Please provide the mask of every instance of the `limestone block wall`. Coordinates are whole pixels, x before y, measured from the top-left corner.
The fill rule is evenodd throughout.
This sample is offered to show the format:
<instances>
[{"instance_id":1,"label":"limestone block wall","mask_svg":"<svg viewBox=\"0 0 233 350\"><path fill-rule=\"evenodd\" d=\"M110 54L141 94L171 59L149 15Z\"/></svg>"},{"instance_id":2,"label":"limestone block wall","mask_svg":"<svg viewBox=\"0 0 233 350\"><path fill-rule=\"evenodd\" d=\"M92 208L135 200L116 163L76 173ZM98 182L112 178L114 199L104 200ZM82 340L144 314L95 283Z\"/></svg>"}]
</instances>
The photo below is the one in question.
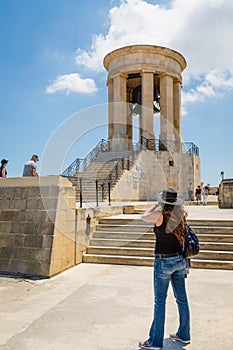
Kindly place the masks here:
<instances>
[{"instance_id":1,"label":"limestone block wall","mask_svg":"<svg viewBox=\"0 0 233 350\"><path fill-rule=\"evenodd\" d=\"M167 187L172 187L177 190L180 194L186 195L187 186L191 181L196 187L200 182L200 158L192 154L186 154L164 151L155 151L147 150L141 152L134 165L130 171L125 171L121 178L111 192L111 196L112 200L119 201L154 200L155 192L158 192Z\"/></svg>"},{"instance_id":2,"label":"limestone block wall","mask_svg":"<svg viewBox=\"0 0 233 350\"><path fill-rule=\"evenodd\" d=\"M34 276L50 277L74 265L75 263L75 195L74 190L70 182L63 178L56 176L33 178L21 178L1 179L0 184L0 272L4 273L33 275Z\"/></svg>"},{"instance_id":3,"label":"limestone block wall","mask_svg":"<svg viewBox=\"0 0 233 350\"><path fill-rule=\"evenodd\" d=\"M219 194L218 198L219 202L219 207L222 208L233 208L233 179L223 179L219 187Z\"/></svg>"},{"instance_id":4,"label":"limestone block wall","mask_svg":"<svg viewBox=\"0 0 233 350\"><path fill-rule=\"evenodd\" d=\"M100 218L109 216L114 215L118 215L123 214L123 210L124 210L123 206L108 206L110 207L90 208L78 208L76 211L76 254L75 258L76 264L82 263L82 257L84 253L85 253L93 234L93 231L98 223ZM90 220L90 232L87 231L87 218L89 214Z\"/></svg>"}]
</instances>

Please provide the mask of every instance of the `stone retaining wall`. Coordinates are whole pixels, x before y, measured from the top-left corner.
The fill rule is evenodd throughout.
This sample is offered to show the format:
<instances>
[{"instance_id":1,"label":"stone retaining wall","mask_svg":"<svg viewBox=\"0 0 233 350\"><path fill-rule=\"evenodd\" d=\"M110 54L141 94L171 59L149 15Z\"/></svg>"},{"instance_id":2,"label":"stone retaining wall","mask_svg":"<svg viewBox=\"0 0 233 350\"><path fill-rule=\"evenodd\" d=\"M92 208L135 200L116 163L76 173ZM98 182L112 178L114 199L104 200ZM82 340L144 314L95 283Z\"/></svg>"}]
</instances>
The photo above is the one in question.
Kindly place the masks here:
<instances>
[{"instance_id":1,"label":"stone retaining wall","mask_svg":"<svg viewBox=\"0 0 233 350\"><path fill-rule=\"evenodd\" d=\"M75 249L75 195L74 190L70 182L63 178L56 176L32 178L13 178L0 180L0 272L2 273L31 275L45 277L49 277L58 273L74 265Z\"/></svg>"},{"instance_id":2,"label":"stone retaining wall","mask_svg":"<svg viewBox=\"0 0 233 350\"><path fill-rule=\"evenodd\" d=\"M221 183L219 189L219 198L218 196L219 202L219 208L233 208L233 179L223 179Z\"/></svg>"},{"instance_id":3,"label":"stone retaining wall","mask_svg":"<svg viewBox=\"0 0 233 350\"><path fill-rule=\"evenodd\" d=\"M82 262L82 257L89 243L93 231L100 217L121 214L123 213L123 206L109 206L98 208L82 208L76 209L76 202L75 191L70 181L62 177L56 176L34 178L33 177L1 179L0 182L0 273L11 274L18 274L42 277L50 277ZM89 232L87 232L87 216L89 215L91 219Z\"/></svg>"}]
</instances>

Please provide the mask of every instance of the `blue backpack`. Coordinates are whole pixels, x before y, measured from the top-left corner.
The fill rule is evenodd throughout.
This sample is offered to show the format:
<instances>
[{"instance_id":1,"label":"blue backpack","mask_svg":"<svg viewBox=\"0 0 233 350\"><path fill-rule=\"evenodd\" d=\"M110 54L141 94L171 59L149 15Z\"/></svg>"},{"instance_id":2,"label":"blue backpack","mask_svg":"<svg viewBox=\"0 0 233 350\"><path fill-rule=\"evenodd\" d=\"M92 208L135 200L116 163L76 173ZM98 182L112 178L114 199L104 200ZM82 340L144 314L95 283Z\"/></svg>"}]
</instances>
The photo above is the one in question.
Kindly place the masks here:
<instances>
[{"instance_id":1,"label":"blue backpack","mask_svg":"<svg viewBox=\"0 0 233 350\"><path fill-rule=\"evenodd\" d=\"M182 254L184 258L189 258L198 254L200 249L199 245L199 241L197 236L188 224L186 224L187 233L186 233L185 237L185 241Z\"/></svg>"}]
</instances>

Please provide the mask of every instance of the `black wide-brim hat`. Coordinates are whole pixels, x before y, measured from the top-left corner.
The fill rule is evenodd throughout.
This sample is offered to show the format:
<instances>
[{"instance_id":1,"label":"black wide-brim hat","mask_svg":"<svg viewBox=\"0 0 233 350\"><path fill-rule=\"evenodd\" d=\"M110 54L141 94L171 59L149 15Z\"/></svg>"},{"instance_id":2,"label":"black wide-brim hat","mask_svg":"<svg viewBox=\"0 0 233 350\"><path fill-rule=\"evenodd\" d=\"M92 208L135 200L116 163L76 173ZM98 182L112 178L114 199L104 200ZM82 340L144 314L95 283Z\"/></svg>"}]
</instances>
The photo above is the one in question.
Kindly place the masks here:
<instances>
[{"instance_id":1,"label":"black wide-brim hat","mask_svg":"<svg viewBox=\"0 0 233 350\"><path fill-rule=\"evenodd\" d=\"M180 196L178 196L177 192L172 188L166 188L168 189L164 189L162 192L158 193L158 191L155 195L155 199L160 203L172 205L181 205L183 204L185 200L184 197Z\"/></svg>"}]
</instances>

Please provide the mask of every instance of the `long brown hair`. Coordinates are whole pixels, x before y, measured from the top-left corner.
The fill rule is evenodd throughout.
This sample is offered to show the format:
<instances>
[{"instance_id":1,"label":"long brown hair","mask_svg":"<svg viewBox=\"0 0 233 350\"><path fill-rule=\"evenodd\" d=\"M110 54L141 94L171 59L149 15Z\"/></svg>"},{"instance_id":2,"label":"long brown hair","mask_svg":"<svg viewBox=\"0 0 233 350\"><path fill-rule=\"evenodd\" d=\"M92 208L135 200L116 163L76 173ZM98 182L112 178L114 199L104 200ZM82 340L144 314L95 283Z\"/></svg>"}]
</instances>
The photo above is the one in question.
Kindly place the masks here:
<instances>
[{"instance_id":1,"label":"long brown hair","mask_svg":"<svg viewBox=\"0 0 233 350\"><path fill-rule=\"evenodd\" d=\"M185 210L183 205L174 205L166 204L163 206L161 206L161 209L163 216L164 221L166 225L166 230L169 232L173 233L182 246L184 245L184 241L186 233L186 221L187 213Z\"/></svg>"}]
</instances>

